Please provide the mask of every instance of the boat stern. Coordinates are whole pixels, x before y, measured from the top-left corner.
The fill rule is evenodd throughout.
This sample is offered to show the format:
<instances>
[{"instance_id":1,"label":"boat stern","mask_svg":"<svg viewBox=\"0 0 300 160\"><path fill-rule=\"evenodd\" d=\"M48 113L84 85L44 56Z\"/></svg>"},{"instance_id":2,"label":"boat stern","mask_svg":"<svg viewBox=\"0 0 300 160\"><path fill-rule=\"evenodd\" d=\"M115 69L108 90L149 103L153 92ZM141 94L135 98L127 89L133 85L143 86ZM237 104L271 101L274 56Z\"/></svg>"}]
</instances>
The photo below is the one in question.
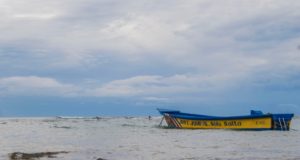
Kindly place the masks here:
<instances>
[{"instance_id":1,"label":"boat stern","mask_svg":"<svg viewBox=\"0 0 300 160\"><path fill-rule=\"evenodd\" d=\"M290 130L290 126L292 118L293 118L294 114L274 114L270 115L272 116L272 130L279 130L286 131Z\"/></svg>"}]
</instances>

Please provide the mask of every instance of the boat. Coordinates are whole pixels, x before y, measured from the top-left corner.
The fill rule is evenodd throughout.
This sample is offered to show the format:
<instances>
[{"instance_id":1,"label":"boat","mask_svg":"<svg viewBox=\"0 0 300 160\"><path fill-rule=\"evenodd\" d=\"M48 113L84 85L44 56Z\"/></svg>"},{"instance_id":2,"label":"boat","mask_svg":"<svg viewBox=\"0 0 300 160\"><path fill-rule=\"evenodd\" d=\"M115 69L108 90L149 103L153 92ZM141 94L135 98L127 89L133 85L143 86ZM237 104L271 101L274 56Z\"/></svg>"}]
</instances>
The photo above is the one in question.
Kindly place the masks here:
<instances>
[{"instance_id":1,"label":"boat","mask_svg":"<svg viewBox=\"0 0 300 160\"><path fill-rule=\"evenodd\" d=\"M197 114L183 113L178 110L161 109L157 109L163 117L160 123L160 127L165 119L168 128L189 129L226 129L249 130L277 130L286 131L290 130L290 126L292 118L293 118L294 114L289 113L285 114L273 114L269 113L265 114L260 111L251 110L250 115L238 116L231 116L225 117L215 116L201 115Z\"/></svg>"}]
</instances>

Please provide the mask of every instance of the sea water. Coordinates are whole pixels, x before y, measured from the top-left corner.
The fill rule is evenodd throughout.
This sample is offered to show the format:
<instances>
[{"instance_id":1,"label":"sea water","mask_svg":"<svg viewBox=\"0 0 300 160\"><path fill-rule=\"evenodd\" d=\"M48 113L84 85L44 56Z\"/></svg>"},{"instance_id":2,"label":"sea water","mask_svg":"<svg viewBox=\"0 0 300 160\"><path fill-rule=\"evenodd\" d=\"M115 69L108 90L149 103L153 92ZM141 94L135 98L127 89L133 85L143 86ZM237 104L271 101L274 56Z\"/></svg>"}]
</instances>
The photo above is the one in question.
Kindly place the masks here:
<instances>
[{"instance_id":1,"label":"sea water","mask_svg":"<svg viewBox=\"0 0 300 160\"><path fill-rule=\"evenodd\" d=\"M33 153L66 151L69 153L59 154L50 159L69 160L96 160L100 158L110 160L214 160L293 160L300 159L300 118L294 118L292 122L290 131L246 131L224 130L212 130L208 129L204 130L168 129L158 127L161 117L154 117L149 120L148 117L105 117L101 118L0 118L0 160L9 159L9 154L15 152Z\"/></svg>"}]
</instances>

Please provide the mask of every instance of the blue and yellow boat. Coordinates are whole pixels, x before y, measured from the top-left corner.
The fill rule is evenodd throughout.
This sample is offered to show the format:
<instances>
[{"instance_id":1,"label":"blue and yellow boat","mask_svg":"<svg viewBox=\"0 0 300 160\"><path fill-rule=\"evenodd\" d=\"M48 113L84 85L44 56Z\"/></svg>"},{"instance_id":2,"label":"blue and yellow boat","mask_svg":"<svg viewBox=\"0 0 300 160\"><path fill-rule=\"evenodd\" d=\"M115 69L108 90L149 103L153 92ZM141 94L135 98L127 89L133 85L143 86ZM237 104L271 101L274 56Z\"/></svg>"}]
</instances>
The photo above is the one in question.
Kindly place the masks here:
<instances>
[{"instance_id":1,"label":"blue and yellow boat","mask_svg":"<svg viewBox=\"0 0 300 160\"><path fill-rule=\"evenodd\" d=\"M163 118L160 124L161 125L164 119L169 127L172 128L195 129L229 129L252 130L279 130L288 131L290 128L291 120L294 114L264 114L260 111L251 110L251 115L239 116L221 117L217 116L199 115L197 114L183 113L177 110L158 109Z\"/></svg>"}]
</instances>

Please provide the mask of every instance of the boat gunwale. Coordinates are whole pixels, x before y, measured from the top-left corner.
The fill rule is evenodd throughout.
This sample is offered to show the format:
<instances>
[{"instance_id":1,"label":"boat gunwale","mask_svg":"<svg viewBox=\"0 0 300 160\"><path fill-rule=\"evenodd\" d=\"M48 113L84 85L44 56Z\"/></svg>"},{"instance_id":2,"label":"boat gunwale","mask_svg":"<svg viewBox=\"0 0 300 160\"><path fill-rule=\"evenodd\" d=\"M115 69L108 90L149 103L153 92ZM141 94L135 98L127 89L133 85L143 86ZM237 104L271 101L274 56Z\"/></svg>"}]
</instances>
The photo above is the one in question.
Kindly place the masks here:
<instances>
[{"instance_id":1,"label":"boat gunwale","mask_svg":"<svg viewBox=\"0 0 300 160\"><path fill-rule=\"evenodd\" d=\"M210 116L202 115L187 115L184 113L178 113L176 114L168 113L171 117L184 119L193 120L232 120L249 119L266 118L272 118L272 114L256 115L237 116L225 117Z\"/></svg>"}]
</instances>

